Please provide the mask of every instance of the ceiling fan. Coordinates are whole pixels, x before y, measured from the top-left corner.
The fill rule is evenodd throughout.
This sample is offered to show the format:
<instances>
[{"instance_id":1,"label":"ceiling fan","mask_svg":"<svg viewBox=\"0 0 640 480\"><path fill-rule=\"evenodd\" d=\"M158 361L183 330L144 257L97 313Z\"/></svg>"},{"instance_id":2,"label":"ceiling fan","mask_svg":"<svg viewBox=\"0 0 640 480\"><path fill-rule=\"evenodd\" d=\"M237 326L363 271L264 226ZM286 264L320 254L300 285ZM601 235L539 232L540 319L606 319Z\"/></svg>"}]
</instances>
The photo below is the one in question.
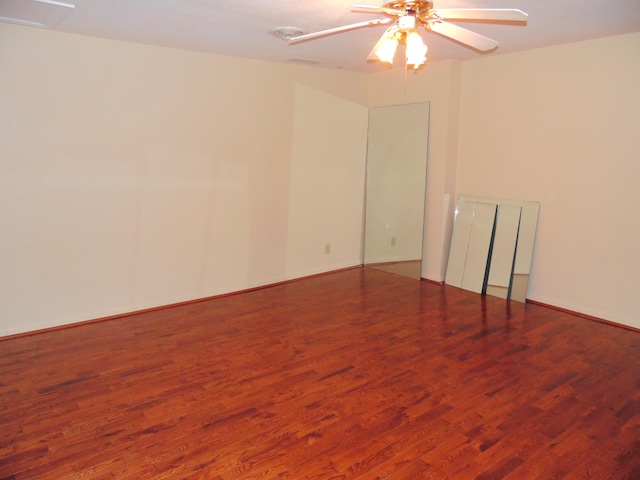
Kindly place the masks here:
<instances>
[{"instance_id":1,"label":"ceiling fan","mask_svg":"<svg viewBox=\"0 0 640 480\"><path fill-rule=\"evenodd\" d=\"M381 6L353 5L351 10L356 12L384 14L387 18L377 19L338 27L298 36L290 39L289 44L296 44L321 37L364 27L383 25L395 22L384 33L366 59L372 61L378 60L392 64L398 44L403 41L406 46L406 64L419 68L426 60L427 47L422 40L417 28L420 25L429 30L481 52L491 51L499 45L497 41L451 23L447 21L504 22L526 22L527 14L517 9L486 9L452 8L436 9L430 0L409 0L405 1L392 1Z\"/></svg>"}]
</instances>

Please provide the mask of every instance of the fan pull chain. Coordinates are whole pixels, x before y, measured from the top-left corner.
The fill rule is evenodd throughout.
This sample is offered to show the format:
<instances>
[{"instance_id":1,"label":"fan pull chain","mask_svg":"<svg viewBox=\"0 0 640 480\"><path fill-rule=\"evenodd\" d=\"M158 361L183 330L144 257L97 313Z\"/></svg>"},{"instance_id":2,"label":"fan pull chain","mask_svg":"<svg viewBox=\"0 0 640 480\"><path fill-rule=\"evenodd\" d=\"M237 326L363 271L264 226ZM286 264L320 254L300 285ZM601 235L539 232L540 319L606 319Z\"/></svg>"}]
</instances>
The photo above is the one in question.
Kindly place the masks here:
<instances>
[{"instance_id":1,"label":"fan pull chain","mask_svg":"<svg viewBox=\"0 0 640 480\"><path fill-rule=\"evenodd\" d=\"M404 95L406 98L407 94L407 70L408 64L406 55L405 54L404 71Z\"/></svg>"}]
</instances>

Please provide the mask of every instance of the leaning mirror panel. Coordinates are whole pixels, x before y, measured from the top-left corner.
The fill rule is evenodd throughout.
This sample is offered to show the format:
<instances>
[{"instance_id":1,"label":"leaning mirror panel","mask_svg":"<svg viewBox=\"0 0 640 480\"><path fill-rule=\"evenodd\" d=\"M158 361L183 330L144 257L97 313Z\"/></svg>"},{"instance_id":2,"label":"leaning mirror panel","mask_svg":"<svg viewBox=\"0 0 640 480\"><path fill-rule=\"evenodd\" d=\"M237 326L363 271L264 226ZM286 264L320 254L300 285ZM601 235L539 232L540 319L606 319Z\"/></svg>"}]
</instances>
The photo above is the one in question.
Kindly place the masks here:
<instances>
[{"instance_id":1,"label":"leaning mirror panel","mask_svg":"<svg viewBox=\"0 0 640 480\"><path fill-rule=\"evenodd\" d=\"M460 195L457 204L445 282L446 284L483 294L525 302L539 211L539 202L531 202Z\"/></svg>"}]
</instances>

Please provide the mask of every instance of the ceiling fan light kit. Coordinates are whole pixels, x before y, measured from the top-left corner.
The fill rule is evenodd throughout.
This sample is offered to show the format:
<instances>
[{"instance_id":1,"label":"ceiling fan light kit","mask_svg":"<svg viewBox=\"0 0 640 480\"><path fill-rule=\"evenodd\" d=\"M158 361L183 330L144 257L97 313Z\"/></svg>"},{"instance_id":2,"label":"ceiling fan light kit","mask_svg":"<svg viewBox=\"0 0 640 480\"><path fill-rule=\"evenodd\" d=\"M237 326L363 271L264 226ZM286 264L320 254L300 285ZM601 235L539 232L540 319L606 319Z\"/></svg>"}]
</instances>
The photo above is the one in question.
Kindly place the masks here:
<instances>
[{"instance_id":1,"label":"ceiling fan light kit","mask_svg":"<svg viewBox=\"0 0 640 480\"><path fill-rule=\"evenodd\" d=\"M388 29L383 35L372 51L373 56L382 62L392 65L399 42L404 41L406 48L406 65L412 65L416 69L425 64L427 48L415 27L416 24L415 17L409 16L403 16L398 20L397 25Z\"/></svg>"},{"instance_id":2,"label":"ceiling fan light kit","mask_svg":"<svg viewBox=\"0 0 640 480\"><path fill-rule=\"evenodd\" d=\"M404 42L406 49L406 65L412 65L415 70L425 63L427 48L422 39L417 27L421 26L430 31L457 42L480 52L488 52L497 48L499 42L449 22L450 21L467 21L501 23L527 23L527 14L517 9L481 9L457 8L438 9L433 7L433 2L427 0L390 1L382 6L352 5L352 12L384 14L387 18L352 24L297 36L289 39L289 44L293 45L325 36L365 27L374 26L396 22L393 26L386 30L367 58L368 60L379 61L391 64L399 43Z\"/></svg>"}]
</instances>

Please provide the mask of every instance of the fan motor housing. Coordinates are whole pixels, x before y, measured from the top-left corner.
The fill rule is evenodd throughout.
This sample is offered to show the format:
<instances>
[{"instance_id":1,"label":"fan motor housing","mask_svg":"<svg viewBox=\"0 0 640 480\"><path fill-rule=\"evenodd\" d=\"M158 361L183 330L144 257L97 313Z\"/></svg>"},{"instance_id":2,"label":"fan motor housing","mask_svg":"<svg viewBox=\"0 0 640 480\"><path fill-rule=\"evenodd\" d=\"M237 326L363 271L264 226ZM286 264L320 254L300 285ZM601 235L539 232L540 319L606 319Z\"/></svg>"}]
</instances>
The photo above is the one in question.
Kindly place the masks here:
<instances>
[{"instance_id":1,"label":"fan motor housing","mask_svg":"<svg viewBox=\"0 0 640 480\"><path fill-rule=\"evenodd\" d=\"M387 8L399 10L403 10L408 13L415 14L418 18L422 18L427 17L429 13L433 8L433 4L431 1L423 0L418 0L414 1L410 0L408 1L394 1L384 4L384 7Z\"/></svg>"}]
</instances>

